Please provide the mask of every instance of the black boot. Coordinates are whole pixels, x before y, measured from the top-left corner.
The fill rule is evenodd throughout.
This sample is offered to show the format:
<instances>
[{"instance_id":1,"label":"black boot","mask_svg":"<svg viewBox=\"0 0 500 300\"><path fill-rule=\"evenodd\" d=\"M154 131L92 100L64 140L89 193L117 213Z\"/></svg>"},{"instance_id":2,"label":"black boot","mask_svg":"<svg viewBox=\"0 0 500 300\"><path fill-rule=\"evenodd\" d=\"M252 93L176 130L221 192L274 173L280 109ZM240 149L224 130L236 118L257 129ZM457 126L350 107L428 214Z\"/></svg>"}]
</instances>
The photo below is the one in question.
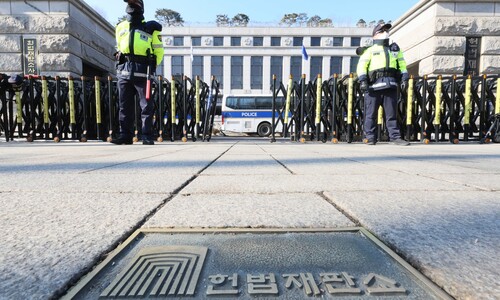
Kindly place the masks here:
<instances>
[{"instance_id":1,"label":"black boot","mask_svg":"<svg viewBox=\"0 0 500 300\"><path fill-rule=\"evenodd\" d=\"M121 136L117 138L113 138L111 141L111 143L118 145L129 145L133 144L133 139L131 138L129 138Z\"/></svg>"},{"instance_id":2,"label":"black boot","mask_svg":"<svg viewBox=\"0 0 500 300\"><path fill-rule=\"evenodd\" d=\"M143 145L154 145L154 141L153 139L145 138L147 139L143 139Z\"/></svg>"},{"instance_id":3,"label":"black boot","mask_svg":"<svg viewBox=\"0 0 500 300\"><path fill-rule=\"evenodd\" d=\"M400 146L409 146L410 144L410 143L400 138L399 138L397 139L396 139L392 141L391 140L391 144L397 145Z\"/></svg>"}]
</instances>

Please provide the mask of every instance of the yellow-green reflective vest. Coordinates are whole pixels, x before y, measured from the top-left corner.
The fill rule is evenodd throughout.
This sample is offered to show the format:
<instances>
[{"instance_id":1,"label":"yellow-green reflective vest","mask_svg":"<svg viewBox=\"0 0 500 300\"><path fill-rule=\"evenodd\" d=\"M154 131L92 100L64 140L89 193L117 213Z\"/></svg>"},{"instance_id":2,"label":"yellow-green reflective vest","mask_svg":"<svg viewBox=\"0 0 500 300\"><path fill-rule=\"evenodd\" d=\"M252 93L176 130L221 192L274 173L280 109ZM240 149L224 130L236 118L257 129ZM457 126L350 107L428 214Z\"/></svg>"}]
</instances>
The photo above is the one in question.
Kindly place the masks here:
<instances>
[{"instance_id":1,"label":"yellow-green reflective vest","mask_svg":"<svg viewBox=\"0 0 500 300\"><path fill-rule=\"evenodd\" d=\"M141 56L147 56L148 52L156 56L156 64L159 66L163 58L164 51L160 35L160 31L155 31L151 34L139 29L135 29L134 32L133 40L130 39L130 34L131 34L129 21L123 21L117 25L116 30L116 38L117 48L121 53L126 54L131 54ZM130 47L133 41L133 53L131 53Z\"/></svg>"},{"instance_id":2,"label":"yellow-green reflective vest","mask_svg":"<svg viewBox=\"0 0 500 300\"><path fill-rule=\"evenodd\" d=\"M365 79L368 74L373 71L388 69L395 69L400 71L403 75L407 72L406 63L404 59L402 51L390 51L390 47L378 44L376 44L366 49L360 58L357 68L357 74L359 79L361 80Z\"/></svg>"}]
</instances>

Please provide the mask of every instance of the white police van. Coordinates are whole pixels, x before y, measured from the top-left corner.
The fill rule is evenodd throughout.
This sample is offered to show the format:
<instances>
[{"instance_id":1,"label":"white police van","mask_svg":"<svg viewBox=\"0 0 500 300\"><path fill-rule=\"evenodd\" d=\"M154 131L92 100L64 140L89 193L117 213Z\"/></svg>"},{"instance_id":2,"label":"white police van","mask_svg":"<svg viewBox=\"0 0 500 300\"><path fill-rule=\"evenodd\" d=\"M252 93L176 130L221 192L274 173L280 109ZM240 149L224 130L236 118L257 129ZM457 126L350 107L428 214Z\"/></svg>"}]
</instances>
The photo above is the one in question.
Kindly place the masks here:
<instances>
[{"instance_id":1,"label":"white police van","mask_svg":"<svg viewBox=\"0 0 500 300\"><path fill-rule=\"evenodd\" d=\"M256 133L262 137L269 136L272 131L272 95L224 95L222 102L221 113L222 118L221 120L222 124L221 129L224 132L249 133ZM281 107L284 102L284 97L276 97L276 106ZM275 129L277 131L281 131L281 125Z\"/></svg>"}]
</instances>

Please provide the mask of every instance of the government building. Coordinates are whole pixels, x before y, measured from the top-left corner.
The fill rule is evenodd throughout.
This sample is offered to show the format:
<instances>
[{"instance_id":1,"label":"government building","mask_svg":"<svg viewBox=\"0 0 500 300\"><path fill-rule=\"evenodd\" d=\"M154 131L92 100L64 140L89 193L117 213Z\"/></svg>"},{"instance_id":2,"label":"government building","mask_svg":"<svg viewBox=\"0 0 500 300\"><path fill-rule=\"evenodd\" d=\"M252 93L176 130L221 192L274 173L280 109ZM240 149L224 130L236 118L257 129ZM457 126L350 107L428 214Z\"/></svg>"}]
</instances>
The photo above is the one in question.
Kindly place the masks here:
<instances>
[{"instance_id":1,"label":"government building","mask_svg":"<svg viewBox=\"0 0 500 300\"><path fill-rule=\"evenodd\" d=\"M157 72L167 78L186 76L193 78L198 75L206 82L214 75L218 80L223 94L255 93L260 94L270 94L272 75L276 75L278 82L287 81L290 75L298 81L303 73L308 80L314 80L319 73L325 79L336 73L345 75L355 71L358 59L355 51L357 47L371 44L372 28L360 26L319 28L295 27L217 27L214 23L213 27L164 27L162 34L165 51L165 57ZM8 0L0 2L0 73L15 74L39 74L51 76L101 76L114 75L114 26L81 0L35 1ZM405 54L410 74L417 76L430 75L500 74L500 0L422 0L392 24L391 39L399 44ZM302 47L307 51L308 59L304 58Z\"/></svg>"},{"instance_id":2,"label":"government building","mask_svg":"<svg viewBox=\"0 0 500 300\"><path fill-rule=\"evenodd\" d=\"M165 51L163 74L168 77L186 75L190 77L200 76L203 80L208 82L211 76L215 76L221 85L224 94L270 93L273 74L277 76L277 82L287 81L290 75L297 81L304 73L307 79L313 79L320 75L324 78L328 78L333 74L348 74L355 71L359 57L354 53L357 47L371 43L371 28L291 28L275 27L271 28L241 27L213 27L209 28L177 27L164 29L163 40ZM303 45L307 54L307 60L303 53Z\"/></svg>"}]
</instances>

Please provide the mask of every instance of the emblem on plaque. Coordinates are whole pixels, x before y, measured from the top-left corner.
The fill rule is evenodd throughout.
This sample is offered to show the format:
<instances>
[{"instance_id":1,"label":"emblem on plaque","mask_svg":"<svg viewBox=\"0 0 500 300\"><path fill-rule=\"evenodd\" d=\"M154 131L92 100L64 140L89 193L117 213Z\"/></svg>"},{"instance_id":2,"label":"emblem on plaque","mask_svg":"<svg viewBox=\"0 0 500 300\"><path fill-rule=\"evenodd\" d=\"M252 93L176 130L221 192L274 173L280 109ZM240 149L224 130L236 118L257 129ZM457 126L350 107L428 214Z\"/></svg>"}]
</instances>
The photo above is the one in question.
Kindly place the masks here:
<instances>
[{"instance_id":1,"label":"emblem on plaque","mask_svg":"<svg viewBox=\"0 0 500 300\"><path fill-rule=\"evenodd\" d=\"M199 279L206 256L208 248L204 247L186 246L166 246L162 247L153 247L142 249L129 264L101 294L99 298L126 298L180 296L193 296Z\"/></svg>"}]
</instances>

